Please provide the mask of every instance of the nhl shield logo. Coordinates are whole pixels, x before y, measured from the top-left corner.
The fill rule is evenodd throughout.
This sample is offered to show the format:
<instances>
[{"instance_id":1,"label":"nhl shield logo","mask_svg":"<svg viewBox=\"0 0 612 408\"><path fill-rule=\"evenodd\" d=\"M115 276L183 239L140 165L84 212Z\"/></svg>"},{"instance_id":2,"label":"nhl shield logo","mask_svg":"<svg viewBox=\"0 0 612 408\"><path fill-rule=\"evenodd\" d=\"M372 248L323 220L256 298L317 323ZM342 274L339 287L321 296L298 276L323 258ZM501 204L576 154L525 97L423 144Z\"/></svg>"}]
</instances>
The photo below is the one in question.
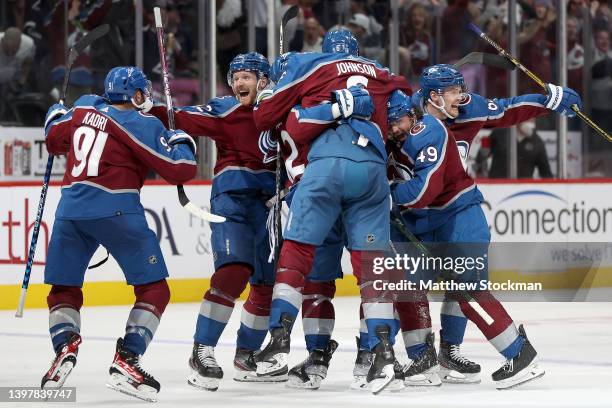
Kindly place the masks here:
<instances>
[{"instance_id":1,"label":"nhl shield logo","mask_svg":"<svg viewBox=\"0 0 612 408\"><path fill-rule=\"evenodd\" d=\"M274 162L276 160L277 152L277 142L271 138L271 131L265 131L260 133L259 141L258 142L258 146L260 150L264 155L263 162L268 163Z\"/></svg>"},{"instance_id":2,"label":"nhl shield logo","mask_svg":"<svg viewBox=\"0 0 612 408\"><path fill-rule=\"evenodd\" d=\"M157 264L157 259L156 255L152 255L148 257L148 261L150 265L151 263L152 265Z\"/></svg>"},{"instance_id":3,"label":"nhl shield logo","mask_svg":"<svg viewBox=\"0 0 612 408\"><path fill-rule=\"evenodd\" d=\"M368 234L366 238L367 243L371 243L375 241L375 235L373 234Z\"/></svg>"}]
</instances>

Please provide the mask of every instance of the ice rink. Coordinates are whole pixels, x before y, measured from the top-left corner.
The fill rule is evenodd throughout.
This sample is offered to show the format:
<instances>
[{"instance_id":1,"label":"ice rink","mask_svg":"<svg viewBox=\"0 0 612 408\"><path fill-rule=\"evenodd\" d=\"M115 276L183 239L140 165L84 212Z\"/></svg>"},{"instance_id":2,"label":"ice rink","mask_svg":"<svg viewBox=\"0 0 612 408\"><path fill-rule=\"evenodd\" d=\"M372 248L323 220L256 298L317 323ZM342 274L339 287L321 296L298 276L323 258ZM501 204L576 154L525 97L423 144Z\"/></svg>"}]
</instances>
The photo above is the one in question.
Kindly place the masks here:
<instances>
[{"instance_id":1,"label":"ice rink","mask_svg":"<svg viewBox=\"0 0 612 408\"><path fill-rule=\"evenodd\" d=\"M226 373L217 392L202 391L186 385L187 362L192 346L192 337L199 304L169 304L158 331L143 360L143 367L154 375L162 385L157 407L264 407L269 408L296 407L467 407L612 407L612 309L610 303L507 303L507 308L517 323L524 323L528 335L538 352L546 374L543 378L513 390L496 391L489 375L504 362L473 325L469 323L463 353L483 366L482 383L475 385L444 385L434 390L413 389L374 396L368 393L348 390L356 351L354 337L357 330L358 298L339 298L335 300L337 318L334 336L340 345L332 360L328 376L318 391L287 389L284 384L263 384L239 383L232 380L235 335L239 322L240 303L216 349L216 358ZM77 406L104 407L141 406L147 403L105 388L104 384L113 355L116 338L123 335L124 325L131 306L91 307L82 309L83 339L77 365L65 385L77 388ZM51 361L52 351L48 333L47 310L26 310L23 320L14 318L14 311L0 311L0 354L3 365L0 375L0 386L38 386ZM291 364L299 363L306 355L301 327L297 324L293 334ZM435 330L439 330L439 303L434 303L431 310ZM400 338L396 347L398 357L405 363L407 358ZM38 406L42 403L0 403L1 407ZM75 407L74 403L52 405Z\"/></svg>"}]
</instances>

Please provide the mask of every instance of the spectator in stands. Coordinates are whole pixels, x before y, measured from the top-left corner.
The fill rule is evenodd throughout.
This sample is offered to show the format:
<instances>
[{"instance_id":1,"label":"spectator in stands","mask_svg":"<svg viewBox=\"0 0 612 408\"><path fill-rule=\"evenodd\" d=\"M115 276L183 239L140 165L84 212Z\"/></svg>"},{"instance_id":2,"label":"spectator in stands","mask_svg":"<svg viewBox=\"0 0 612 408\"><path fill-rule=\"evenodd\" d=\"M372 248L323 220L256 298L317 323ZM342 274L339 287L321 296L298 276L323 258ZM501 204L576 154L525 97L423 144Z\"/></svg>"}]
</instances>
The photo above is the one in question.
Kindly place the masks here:
<instances>
[{"instance_id":1,"label":"spectator in stands","mask_svg":"<svg viewBox=\"0 0 612 408\"><path fill-rule=\"evenodd\" d=\"M579 30L579 22L574 16L568 16L566 23L567 43L567 62L568 86L581 94L583 93L582 81L584 60L584 49L582 45Z\"/></svg>"},{"instance_id":2,"label":"spectator in stands","mask_svg":"<svg viewBox=\"0 0 612 408\"><path fill-rule=\"evenodd\" d=\"M592 119L604 129L608 130L612 129L612 52L610 42L610 31L607 29L600 29L594 32L595 44L594 63L591 70L592 78L590 85L591 109ZM606 155L606 161L611 149L610 144L599 135L592 132L589 138L589 150L602 153Z\"/></svg>"},{"instance_id":3,"label":"spectator in stands","mask_svg":"<svg viewBox=\"0 0 612 408\"><path fill-rule=\"evenodd\" d=\"M602 29L605 30L612 30L612 13L610 9L610 0L603 0L599 1L593 0L591 3L591 13L593 17L593 27L594 31Z\"/></svg>"},{"instance_id":4,"label":"spectator in stands","mask_svg":"<svg viewBox=\"0 0 612 408\"><path fill-rule=\"evenodd\" d=\"M376 20L361 13L355 13L347 23L347 27L359 41L360 47L360 54L366 57L378 60L379 61L384 62L384 57L385 51L382 45L382 41L381 37L382 27Z\"/></svg>"},{"instance_id":5,"label":"spectator in stands","mask_svg":"<svg viewBox=\"0 0 612 408\"><path fill-rule=\"evenodd\" d=\"M110 29L103 41L94 41L90 47L91 65L95 93L102 94L104 79L109 70L116 66L135 66L135 12L133 0L99 0L94 2L87 2L80 17L80 21L86 29L90 30L101 24L109 24Z\"/></svg>"},{"instance_id":6,"label":"spectator in stands","mask_svg":"<svg viewBox=\"0 0 612 408\"><path fill-rule=\"evenodd\" d=\"M518 41L520 45L520 56L522 63L528 67L546 83L552 82L552 59L556 41L555 23L556 19L556 12L552 5L551 0L534 0L534 6L536 17L525 21L521 30L518 36ZM519 94L541 92L539 86L532 81L519 81Z\"/></svg>"},{"instance_id":7,"label":"spectator in stands","mask_svg":"<svg viewBox=\"0 0 612 408\"><path fill-rule=\"evenodd\" d=\"M408 10L406 18L404 18L400 26L400 46L399 50L400 58L400 71L411 83L415 83L424 68L432 63L432 39L430 27L430 20L424 5L420 3L413 3Z\"/></svg>"},{"instance_id":8,"label":"spectator in stands","mask_svg":"<svg viewBox=\"0 0 612 408\"><path fill-rule=\"evenodd\" d=\"M15 27L10 27L0 34L0 119L5 119L7 107L6 103L23 92L24 87L30 71L35 51L34 41Z\"/></svg>"},{"instance_id":9,"label":"spectator in stands","mask_svg":"<svg viewBox=\"0 0 612 408\"><path fill-rule=\"evenodd\" d=\"M293 39L290 44L290 51L307 52L321 52L324 33L323 29L315 17L309 17L304 20L303 25L298 25Z\"/></svg>"},{"instance_id":10,"label":"spectator in stands","mask_svg":"<svg viewBox=\"0 0 612 408\"><path fill-rule=\"evenodd\" d=\"M539 178L549 178L553 177L544 142L541 137L537 134L535 119L532 119L517 125L517 178L533 178L535 169L538 169ZM492 156L491 167L489 173L489 178L505 178L509 177L508 162L509 129L494 129L489 136L490 154Z\"/></svg>"},{"instance_id":11,"label":"spectator in stands","mask_svg":"<svg viewBox=\"0 0 612 408\"><path fill-rule=\"evenodd\" d=\"M219 72L223 72L224 77L231 60L238 54L244 50L247 42L241 29L246 23L246 16L243 16L240 0L223 0L217 3L217 14L216 18L217 28L217 65ZM266 47L266 28L256 27L256 48L258 51ZM262 13L261 7L256 7L253 11L256 16ZM265 22L265 2L253 2L254 4L263 3L264 8L263 13Z\"/></svg>"}]
</instances>

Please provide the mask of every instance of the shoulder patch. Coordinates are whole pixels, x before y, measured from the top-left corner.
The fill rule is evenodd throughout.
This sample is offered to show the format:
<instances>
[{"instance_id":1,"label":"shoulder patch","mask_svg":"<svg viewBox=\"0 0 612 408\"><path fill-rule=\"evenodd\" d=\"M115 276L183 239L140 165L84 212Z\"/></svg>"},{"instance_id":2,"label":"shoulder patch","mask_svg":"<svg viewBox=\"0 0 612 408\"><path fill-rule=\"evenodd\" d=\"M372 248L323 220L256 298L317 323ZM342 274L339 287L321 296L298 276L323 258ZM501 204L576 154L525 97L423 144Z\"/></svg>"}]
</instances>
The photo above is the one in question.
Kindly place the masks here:
<instances>
[{"instance_id":1,"label":"shoulder patch","mask_svg":"<svg viewBox=\"0 0 612 408\"><path fill-rule=\"evenodd\" d=\"M467 93L465 98L459 103L459 106L464 106L469 104L472 100L471 94Z\"/></svg>"},{"instance_id":2,"label":"shoulder patch","mask_svg":"<svg viewBox=\"0 0 612 408\"><path fill-rule=\"evenodd\" d=\"M417 122L410 130L410 135L415 136L422 132L427 126L421 122Z\"/></svg>"}]
</instances>

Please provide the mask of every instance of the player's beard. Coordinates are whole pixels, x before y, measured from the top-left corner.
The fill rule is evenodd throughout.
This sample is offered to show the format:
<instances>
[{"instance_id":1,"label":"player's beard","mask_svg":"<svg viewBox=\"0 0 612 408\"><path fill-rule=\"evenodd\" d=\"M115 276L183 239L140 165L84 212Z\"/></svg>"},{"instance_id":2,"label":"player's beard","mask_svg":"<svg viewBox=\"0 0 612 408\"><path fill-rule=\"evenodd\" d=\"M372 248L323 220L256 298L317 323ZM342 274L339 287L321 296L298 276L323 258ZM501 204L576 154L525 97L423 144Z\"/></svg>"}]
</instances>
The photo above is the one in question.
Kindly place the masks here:
<instances>
[{"instance_id":1,"label":"player's beard","mask_svg":"<svg viewBox=\"0 0 612 408\"><path fill-rule=\"evenodd\" d=\"M251 106L255 103L257 93L255 89L251 89L245 86L235 88L234 93L239 102L243 106Z\"/></svg>"}]
</instances>

